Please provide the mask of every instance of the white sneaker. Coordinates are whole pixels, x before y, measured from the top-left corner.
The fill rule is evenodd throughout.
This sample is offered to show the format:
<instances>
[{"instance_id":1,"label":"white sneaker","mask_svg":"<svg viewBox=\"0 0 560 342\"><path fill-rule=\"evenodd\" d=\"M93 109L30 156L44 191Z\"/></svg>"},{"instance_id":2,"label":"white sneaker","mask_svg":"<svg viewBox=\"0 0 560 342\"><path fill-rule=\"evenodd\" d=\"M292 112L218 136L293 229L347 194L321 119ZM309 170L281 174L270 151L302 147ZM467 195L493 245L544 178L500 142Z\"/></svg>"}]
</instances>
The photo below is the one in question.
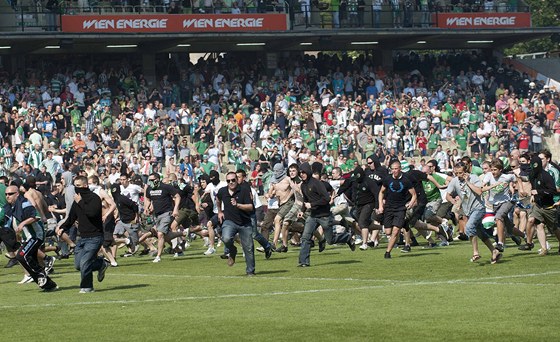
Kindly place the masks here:
<instances>
[{"instance_id":1,"label":"white sneaker","mask_svg":"<svg viewBox=\"0 0 560 342\"><path fill-rule=\"evenodd\" d=\"M355 242L356 245L363 244L363 242L362 238L358 237L356 237Z\"/></svg>"},{"instance_id":2,"label":"white sneaker","mask_svg":"<svg viewBox=\"0 0 560 342\"><path fill-rule=\"evenodd\" d=\"M156 256L153 261L153 263L159 263L161 260L162 259L158 256Z\"/></svg>"},{"instance_id":3,"label":"white sneaker","mask_svg":"<svg viewBox=\"0 0 560 342\"><path fill-rule=\"evenodd\" d=\"M256 251L262 253L266 252L265 251L264 247L260 246L261 247L256 248Z\"/></svg>"},{"instance_id":4,"label":"white sneaker","mask_svg":"<svg viewBox=\"0 0 560 342\"><path fill-rule=\"evenodd\" d=\"M31 276L26 274L20 282L17 283L20 284L25 284L30 283L34 281L32 277Z\"/></svg>"},{"instance_id":5,"label":"white sneaker","mask_svg":"<svg viewBox=\"0 0 560 342\"><path fill-rule=\"evenodd\" d=\"M367 243L362 243L360 247L358 248L361 250L367 250L368 248L368 247Z\"/></svg>"},{"instance_id":6,"label":"white sneaker","mask_svg":"<svg viewBox=\"0 0 560 342\"><path fill-rule=\"evenodd\" d=\"M93 288L81 288L79 292L80 293L82 294L87 293L91 293L95 292Z\"/></svg>"},{"instance_id":7,"label":"white sneaker","mask_svg":"<svg viewBox=\"0 0 560 342\"><path fill-rule=\"evenodd\" d=\"M118 263L115 261L114 261L110 263L111 267L118 267Z\"/></svg>"},{"instance_id":8,"label":"white sneaker","mask_svg":"<svg viewBox=\"0 0 560 342\"><path fill-rule=\"evenodd\" d=\"M204 251L204 255L211 255L215 253L216 251L216 249L212 247L209 247L205 253Z\"/></svg>"}]
</instances>

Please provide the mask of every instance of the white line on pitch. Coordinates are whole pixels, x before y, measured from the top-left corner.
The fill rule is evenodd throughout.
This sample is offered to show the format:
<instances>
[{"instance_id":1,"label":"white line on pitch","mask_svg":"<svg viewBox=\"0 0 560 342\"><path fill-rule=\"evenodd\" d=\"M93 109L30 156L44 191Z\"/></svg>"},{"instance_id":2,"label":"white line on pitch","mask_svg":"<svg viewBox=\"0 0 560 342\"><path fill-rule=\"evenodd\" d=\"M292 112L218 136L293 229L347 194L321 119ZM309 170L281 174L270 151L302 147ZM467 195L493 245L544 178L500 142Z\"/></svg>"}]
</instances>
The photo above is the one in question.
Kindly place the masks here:
<instances>
[{"instance_id":1,"label":"white line on pitch","mask_svg":"<svg viewBox=\"0 0 560 342\"><path fill-rule=\"evenodd\" d=\"M263 296L293 295L302 294L307 294L348 291L354 291L367 290L399 286L413 286L436 285L445 285L443 284L454 285L460 284L469 285L502 285L517 286L521 285L536 286L547 286L545 285L557 286L557 284L541 284L519 283L486 282L460 281L435 281L433 282L415 282L368 286L348 288L314 289L308 290L285 291L262 293L251 293L231 294L211 296L195 296L166 298L144 299L120 300L95 301L85 302L63 303L46 303L36 304L8 305L0 306L0 309L42 308L49 307L73 306L96 305L119 304L128 304L151 303L184 301L203 300L214 300L236 298Z\"/></svg>"}]
</instances>

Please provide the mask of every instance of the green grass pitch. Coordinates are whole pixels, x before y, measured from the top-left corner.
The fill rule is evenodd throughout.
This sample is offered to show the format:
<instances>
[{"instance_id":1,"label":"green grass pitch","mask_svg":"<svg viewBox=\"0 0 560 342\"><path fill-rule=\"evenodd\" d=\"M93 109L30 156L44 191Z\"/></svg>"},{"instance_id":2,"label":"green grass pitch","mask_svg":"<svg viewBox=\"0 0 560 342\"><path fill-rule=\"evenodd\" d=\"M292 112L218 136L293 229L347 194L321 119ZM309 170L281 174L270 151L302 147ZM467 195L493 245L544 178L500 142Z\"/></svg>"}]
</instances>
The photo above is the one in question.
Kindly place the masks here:
<instances>
[{"instance_id":1,"label":"green grass pitch","mask_svg":"<svg viewBox=\"0 0 560 342\"><path fill-rule=\"evenodd\" d=\"M201 240L195 240L181 259L166 254L158 265L147 257L119 258L119 267L108 269L104 283L95 282L96 293L79 294L79 273L73 269L73 259L56 261L54 278L61 290L53 293L42 293L35 284L17 285L23 274L21 268L0 269L0 310L2 318L2 340L119 341L404 341L555 341L560 335L560 259L555 242L550 255L541 258L535 251L523 252L512 246L507 247L501 263L491 266L489 252L481 247L482 259L476 263L468 262L472 252L469 242L456 242L449 247L430 249L415 247L408 255L395 249L391 260L383 260L384 246L373 250L351 252L346 246L330 246L320 255L315 247L311 255L311 268L296 268L299 249L293 247L286 253L276 253L267 261L263 253L256 253L257 277L245 278L245 265L241 254L232 268L217 256L205 257Z\"/></svg>"}]
</instances>

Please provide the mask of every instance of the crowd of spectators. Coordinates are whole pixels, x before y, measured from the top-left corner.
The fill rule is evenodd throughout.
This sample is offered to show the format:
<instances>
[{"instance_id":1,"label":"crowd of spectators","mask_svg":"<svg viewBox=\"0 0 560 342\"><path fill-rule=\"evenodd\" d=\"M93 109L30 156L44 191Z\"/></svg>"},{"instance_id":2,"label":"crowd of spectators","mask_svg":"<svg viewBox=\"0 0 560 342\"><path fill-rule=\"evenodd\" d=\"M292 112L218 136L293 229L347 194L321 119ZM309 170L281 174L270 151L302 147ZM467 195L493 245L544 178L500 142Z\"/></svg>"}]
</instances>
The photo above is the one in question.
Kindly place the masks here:
<instances>
[{"instance_id":1,"label":"crowd of spectators","mask_svg":"<svg viewBox=\"0 0 560 342\"><path fill-rule=\"evenodd\" d=\"M556 90L533 80L509 66L488 60L475 52L456 55L396 55L395 70L385 70L363 56L356 58L334 55L302 56L281 60L275 70L266 70L261 60L248 62L230 55L185 66L176 76L162 75L158 83L150 86L140 72L134 72L130 65L93 65L86 69L67 67L46 70L30 69L21 74L1 73L1 106L0 131L3 147L0 153L0 175L23 177L26 173L39 172L44 165L54 180L67 164L78 166L100 176L103 182L109 182L113 173L133 173L146 178L152 171L181 174L190 182L213 169L223 172L229 168L246 169L258 184L276 162L287 164L320 161L328 170L340 166L345 173L364 162L366 156L376 154L381 160L404 159L413 162L422 157L436 158L442 170L450 170L460 157L469 155L478 163L495 156L507 156L510 150L535 151L541 150L545 135L560 137L559 100ZM49 152L57 163L47 163ZM405 65L419 66L405 71Z\"/></svg>"}]
</instances>

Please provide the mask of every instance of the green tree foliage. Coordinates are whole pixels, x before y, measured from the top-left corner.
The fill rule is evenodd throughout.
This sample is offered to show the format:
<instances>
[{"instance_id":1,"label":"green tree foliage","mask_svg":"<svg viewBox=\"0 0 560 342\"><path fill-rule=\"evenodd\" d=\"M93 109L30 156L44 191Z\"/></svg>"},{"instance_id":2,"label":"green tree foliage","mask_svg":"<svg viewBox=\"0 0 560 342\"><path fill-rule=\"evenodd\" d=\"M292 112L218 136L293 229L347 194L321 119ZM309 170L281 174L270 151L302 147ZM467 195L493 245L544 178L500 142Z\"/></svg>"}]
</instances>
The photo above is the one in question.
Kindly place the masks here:
<instances>
[{"instance_id":1,"label":"green tree foliage","mask_svg":"<svg viewBox=\"0 0 560 342\"><path fill-rule=\"evenodd\" d=\"M547 27L560 26L560 0L524 0L531 7L532 23L533 27ZM551 38L547 36L547 38L538 39L516 44L512 48L504 50L507 55L517 54L549 51L558 49L558 43L553 42Z\"/></svg>"}]
</instances>

